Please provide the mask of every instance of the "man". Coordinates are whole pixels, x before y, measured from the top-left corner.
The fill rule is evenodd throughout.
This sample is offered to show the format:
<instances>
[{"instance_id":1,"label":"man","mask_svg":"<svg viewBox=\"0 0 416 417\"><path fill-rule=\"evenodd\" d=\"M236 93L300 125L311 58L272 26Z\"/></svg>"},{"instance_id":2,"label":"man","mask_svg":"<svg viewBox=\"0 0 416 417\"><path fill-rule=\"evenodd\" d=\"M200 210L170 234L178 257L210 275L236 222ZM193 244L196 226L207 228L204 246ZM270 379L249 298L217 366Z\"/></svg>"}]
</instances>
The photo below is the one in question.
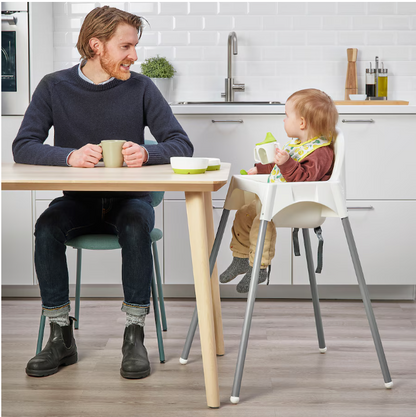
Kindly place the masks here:
<instances>
[{"instance_id":1,"label":"man","mask_svg":"<svg viewBox=\"0 0 416 417\"><path fill-rule=\"evenodd\" d=\"M82 57L80 65L45 76L35 91L13 146L14 159L16 163L92 168L100 161L103 152L98 144L104 139L126 139L122 152L127 166L133 168L149 165L169 163L170 156L193 156L193 146L172 113L171 109L151 80L144 76L130 71L130 67L137 59L135 48L142 33L142 18L114 8L105 6L93 10L86 17L80 31L77 47ZM154 212L148 192L67 192L63 196L52 201L49 207L39 218L35 227L35 265L41 292L43 313L50 321L51 335L44 349L27 363L26 373L31 376L44 376L56 373L61 365L69 365L77 362L77 350L73 334L73 319L70 314L68 274L65 252L65 242L79 235L90 233L112 233L117 235L122 249L122 281L124 293L122 311L126 312L126 324L122 349L123 357L120 372L124 378L142 378L150 375L150 366L143 342L145 317L149 310L152 261L150 233L154 226ZM144 126L149 127L158 144L144 147ZM44 144L51 126L54 126L54 147Z\"/></svg>"}]
</instances>

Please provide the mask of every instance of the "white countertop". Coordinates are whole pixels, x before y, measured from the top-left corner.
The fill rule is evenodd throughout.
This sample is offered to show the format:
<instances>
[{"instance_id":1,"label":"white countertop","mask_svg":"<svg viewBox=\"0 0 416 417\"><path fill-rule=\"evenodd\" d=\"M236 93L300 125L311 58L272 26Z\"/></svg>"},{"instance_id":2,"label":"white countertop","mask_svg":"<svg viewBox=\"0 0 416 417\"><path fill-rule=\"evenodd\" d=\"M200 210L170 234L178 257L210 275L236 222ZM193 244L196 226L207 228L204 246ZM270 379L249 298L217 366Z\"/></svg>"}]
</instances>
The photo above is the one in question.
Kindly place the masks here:
<instances>
[{"instance_id":1,"label":"white countertop","mask_svg":"<svg viewBox=\"0 0 416 417\"><path fill-rule=\"evenodd\" d=\"M179 115L215 114L284 114L284 105L268 104L264 105L240 104L188 104L184 105L176 104L171 104L171 107L174 114ZM339 105L337 107L339 114L416 114L416 105Z\"/></svg>"}]
</instances>

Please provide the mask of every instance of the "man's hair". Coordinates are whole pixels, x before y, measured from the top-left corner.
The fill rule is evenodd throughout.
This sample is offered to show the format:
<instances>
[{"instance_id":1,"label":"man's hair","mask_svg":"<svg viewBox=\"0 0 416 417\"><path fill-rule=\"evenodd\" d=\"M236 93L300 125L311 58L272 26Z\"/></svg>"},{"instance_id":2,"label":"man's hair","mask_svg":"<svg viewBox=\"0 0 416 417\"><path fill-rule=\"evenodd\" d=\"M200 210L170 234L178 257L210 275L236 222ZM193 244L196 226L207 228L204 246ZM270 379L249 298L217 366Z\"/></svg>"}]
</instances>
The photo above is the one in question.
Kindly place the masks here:
<instances>
[{"instance_id":1,"label":"man's hair","mask_svg":"<svg viewBox=\"0 0 416 417\"><path fill-rule=\"evenodd\" d=\"M89 44L90 39L94 37L105 43L113 37L119 24L123 23L132 26L138 30L139 39L141 37L144 25L142 17L108 6L104 6L95 8L86 16L81 28L77 43L76 45L82 59L86 59L93 58L95 54Z\"/></svg>"},{"instance_id":2,"label":"man's hair","mask_svg":"<svg viewBox=\"0 0 416 417\"><path fill-rule=\"evenodd\" d=\"M336 136L336 126L338 119L338 113L335 105L332 99L324 92L317 89L305 89L296 92L289 97L287 101L291 100L293 103L293 107L299 116L304 118L315 136L322 136L329 140L333 139L331 145L335 142Z\"/></svg>"}]
</instances>

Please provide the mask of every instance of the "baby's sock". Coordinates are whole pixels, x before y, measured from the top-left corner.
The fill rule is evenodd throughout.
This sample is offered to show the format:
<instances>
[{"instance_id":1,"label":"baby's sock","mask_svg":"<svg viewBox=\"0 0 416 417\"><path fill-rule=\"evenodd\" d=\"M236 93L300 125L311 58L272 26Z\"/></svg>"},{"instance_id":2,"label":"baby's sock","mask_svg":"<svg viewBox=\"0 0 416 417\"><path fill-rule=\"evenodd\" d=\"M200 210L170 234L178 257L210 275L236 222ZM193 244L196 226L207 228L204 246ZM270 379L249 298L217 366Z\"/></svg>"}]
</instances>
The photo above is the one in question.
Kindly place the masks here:
<instances>
[{"instance_id":1,"label":"baby's sock","mask_svg":"<svg viewBox=\"0 0 416 417\"><path fill-rule=\"evenodd\" d=\"M237 292L242 293L248 293L250 285L252 273L252 268L250 265L248 271L243 278L239 283L237 286ZM263 269L260 269L259 274L259 283L265 282L267 278L267 268Z\"/></svg>"},{"instance_id":2,"label":"baby's sock","mask_svg":"<svg viewBox=\"0 0 416 417\"><path fill-rule=\"evenodd\" d=\"M229 282L234 279L238 275L246 273L249 269L250 267L248 258L241 258L233 257L233 260L229 267L221 274L219 279L221 283L225 283Z\"/></svg>"},{"instance_id":3,"label":"baby's sock","mask_svg":"<svg viewBox=\"0 0 416 417\"><path fill-rule=\"evenodd\" d=\"M60 327L67 326L70 324L69 317L69 313L66 313L66 314L55 317L50 317L49 320L51 323L55 323L59 325Z\"/></svg>"},{"instance_id":4,"label":"baby's sock","mask_svg":"<svg viewBox=\"0 0 416 417\"><path fill-rule=\"evenodd\" d=\"M144 327L145 323L146 314L137 315L133 315L128 313L126 313L126 322L125 327L127 327L132 324L134 324Z\"/></svg>"}]
</instances>

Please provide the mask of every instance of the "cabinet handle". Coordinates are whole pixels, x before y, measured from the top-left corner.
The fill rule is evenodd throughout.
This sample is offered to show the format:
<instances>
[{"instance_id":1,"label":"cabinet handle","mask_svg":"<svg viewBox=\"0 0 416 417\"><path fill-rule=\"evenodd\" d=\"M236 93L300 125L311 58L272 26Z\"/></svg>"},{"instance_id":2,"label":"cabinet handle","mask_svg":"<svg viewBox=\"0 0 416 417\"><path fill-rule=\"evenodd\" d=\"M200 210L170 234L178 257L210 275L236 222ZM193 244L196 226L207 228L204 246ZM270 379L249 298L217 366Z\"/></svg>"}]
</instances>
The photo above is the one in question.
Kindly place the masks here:
<instances>
[{"instance_id":1,"label":"cabinet handle","mask_svg":"<svg viewBox=\"0 0 416 417\"><path fill-rule=\"evenodd\" d=\"M225 208L223 207L219 207L213 206L211 207L215 210L222 210Z\"/></svg>"},{"instance_id":2,"label":"cabinet handle","mask_svg":"<svg viewBox=\"0 0 416 417\"><path fill-rule=\"evenodd\" d=\"M367 211L374 210L374 207L372 206L364 206L348 207L347 205L347 211L353 210L358 211Z\"/></svg>"},{"instance_id":3,"label":"cabinet handle","mask_svg":"<svg viewBox=\"0 0 416 417\"><path fill-rule=\"evenodd\" d=\"M213 118L212 123L243 123L244 121L240 119L234 120L214 120Z\"/></svg>"},{"instance_id":4,"label":"cabinet handle","mask_svg":"<svg viewBox=\"0 0 416 417\"><path fill-rule=\"evenodd\" d=\"M360 120L359 119L355 120L350 120L342 119L342 123L374 123L376 122L372 119L368 119Z\"/></svg>"}]
</instances>

